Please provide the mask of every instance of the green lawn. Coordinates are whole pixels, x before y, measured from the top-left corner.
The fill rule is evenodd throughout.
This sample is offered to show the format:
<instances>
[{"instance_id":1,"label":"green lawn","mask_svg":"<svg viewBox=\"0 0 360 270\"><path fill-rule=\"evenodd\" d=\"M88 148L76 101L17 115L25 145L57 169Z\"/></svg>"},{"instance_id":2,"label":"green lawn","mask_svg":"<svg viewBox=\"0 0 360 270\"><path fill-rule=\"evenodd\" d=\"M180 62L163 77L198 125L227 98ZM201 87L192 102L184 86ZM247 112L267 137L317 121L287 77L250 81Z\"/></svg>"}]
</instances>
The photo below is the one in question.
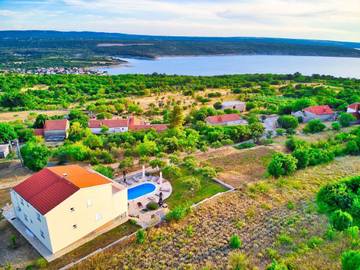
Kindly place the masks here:
<instances>
[{"instance_id":1,"label":"green lawn","mask_svg":"<svg viewBox=\"0 0 360 270\"><path fill-rule=\"evenodd\" d=\"M228 189L213 180L212 179L196 175L192 175L184 169L181 168L182 176L187 176L191 175L200 179L201 186L199 190L195 191L191 191L188 187L183 184L180 177L178 177L168 180L171 182L173 191L171 195L166 201L170 208L175 207L179 205L191 205L199 202L220 192L224 192Z\"/></svg>"}]
</instances>

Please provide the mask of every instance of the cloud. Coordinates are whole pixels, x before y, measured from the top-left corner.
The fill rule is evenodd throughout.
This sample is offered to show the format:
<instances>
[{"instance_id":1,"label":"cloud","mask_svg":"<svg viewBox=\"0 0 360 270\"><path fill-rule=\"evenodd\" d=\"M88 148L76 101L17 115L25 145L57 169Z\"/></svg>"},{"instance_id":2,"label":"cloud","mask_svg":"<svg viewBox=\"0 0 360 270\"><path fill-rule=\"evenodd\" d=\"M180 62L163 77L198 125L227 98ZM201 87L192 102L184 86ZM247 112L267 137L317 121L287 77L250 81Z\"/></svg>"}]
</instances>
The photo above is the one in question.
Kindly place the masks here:
<instances>
[{"instance_id":1,"label":"cloud","mask_svg":"<svg viewBox=\"0 0 360 270\"><path fill-rule=\"evenodd\" d=\"M360 41L360 0L301 0L224 0L220 1L212 0L200 0L196 1L184 0L46 0L4 0L0 2L1 29L15 29L20 26L24 28L33 29L86 30L164 35L195 35L218 36L267 36L347 40ZM19 15L18 12L25 12L25 15ZM18 4L25 1L28 5Z\"/></svg>"}]
</instances>

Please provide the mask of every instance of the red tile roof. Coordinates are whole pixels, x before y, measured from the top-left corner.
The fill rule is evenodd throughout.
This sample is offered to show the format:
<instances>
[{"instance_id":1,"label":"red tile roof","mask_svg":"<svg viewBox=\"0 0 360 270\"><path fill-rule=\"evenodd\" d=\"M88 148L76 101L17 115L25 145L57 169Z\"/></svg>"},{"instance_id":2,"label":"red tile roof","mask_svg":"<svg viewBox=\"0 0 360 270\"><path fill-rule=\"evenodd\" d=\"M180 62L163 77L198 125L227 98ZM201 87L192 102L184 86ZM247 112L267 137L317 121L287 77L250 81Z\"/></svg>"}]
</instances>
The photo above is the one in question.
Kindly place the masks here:
<instances>
[{"instance_id":1,"label":"red tile roof","mask_svg":"<svg viewBox=\"0 0 360 270\"><path fill-rule=\"evenodd\" d=\"M106 126L110 128L125 127L129 126L128 125L128 119L110 119L106 120L106 119L104 120L89 120L88 126L90 127L88 128L101 128L102 126Z\"/></svg>"},{"instance_id":2,"label":"red tile roof","mask_svg":"<svg viewBox=\"0 0 360 270\"><path fill-rule=\"evenodd\" d=\"M237 114L226 114L222 115L210 116L205 119L208 122L212 124L226 123L229 122L237 121L241 120L241 117Z\"/></svg>"},{"instance_id":3,"label":"red tile roof","mask_svg":"<svg viewBox=\"0 0 360 270\"><path fill-rule=\"evenodd\" d=\"M319 106L312 106L304 109L304 111L312 113L316 115L323 115L332 114L335 112L327 105L323 105Z\"/></svg>"},{"instance_id":4,"label":"red tile roof","mask_svg":"<svg viewBox=\"0 0 360 270\"><path fill-rule=\"evenodd\" d=\"M360 110L360 103L355 103L351 104L347 107L352 109L358 111Z\"/></svg>"},{"instance_id":5,"label":"red tile roof","mask_svg":"<svg viewBox=\"0 0 360 270\"><path fill-rule=\"evenodd\" d=\"M161 132L167 129L169 127L165 124L140 124L138 125L132 125L130 126L130 130L136 131L149 129L153 129L157 131L157 132Z\"/></svg>"},{"instance_id":6,"label":"red tile roof","mask_svg":"<svg viewBox=\"0 0 360 270\"><path fill-rule=\"evenodd\" d=\"M46 120L45 122L44 129L45 131L58 130L66 130L68 126L68 120L64 119L60 119L62 120Z\"/></svg>"},{"instance_id":7,"label":"red tile roof","mask_svg":"<svg viewBox=\"0 0 360 270\"><path fill-rule=\"evenodd\" d=\"M110 183L112 181L101 175L87 170L76 165L71 165L67 166L62 166L46 168L34 174L12 189L19 194L23 199L29 203L43 215L44 215L71 196L81 188L90 187Z\"/></svg>"},{"instance_id":8,"label":"red tile roof","mask_svg":"<svg viewBox=\"0 0 360 270\"><path fill-rule=\"evenodd\" d=\"M77 191L79 188L70 182L63 179L63 178L47 169L44 169L36 173L24 181L13 188L21 197L29 203L43 215L44 215L51 210L61 203Z\"/></svg>"}]
</instances>

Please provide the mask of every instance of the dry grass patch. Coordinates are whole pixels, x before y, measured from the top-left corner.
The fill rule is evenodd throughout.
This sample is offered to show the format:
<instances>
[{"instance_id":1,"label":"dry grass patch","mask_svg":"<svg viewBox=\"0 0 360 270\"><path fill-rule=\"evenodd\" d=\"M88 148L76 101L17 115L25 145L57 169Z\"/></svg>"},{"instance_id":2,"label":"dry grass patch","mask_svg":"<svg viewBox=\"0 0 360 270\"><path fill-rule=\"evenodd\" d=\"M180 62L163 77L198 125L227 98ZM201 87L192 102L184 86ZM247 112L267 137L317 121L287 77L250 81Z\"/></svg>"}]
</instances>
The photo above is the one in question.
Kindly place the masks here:
<instances>
[{"instance_id":1,"label":"dry grass patch","mask_svg":"<svg viewBox=\"0 0 360 270\"><path fill-rule=\"evenodd\" d=\"M258 181L263 177L266 171L266 168L270 160L272 155L275 151L272 147L260 146L249 149L239 150L232 148L227 148L216 151L210 153L207 158L203 157L202 161L210 163L211 166L220 170L218 177L221 180L235 187L238 187L244 184Z\"/></svg>"},{"instance_id":2,"label":"dry grass patch","mask_svg":"<svg viewBox=\"0 0 360 270\"><path fill-rule=\"evenodd\" d=\"M66 110L53 110L49 111L28 111L10 112L6 112L0 113L0 122L7 122L19 120L22 121L26 120L30 118L34 120L36 118L31 115L38 114L45 114L49 116L62 115L64 115L68 113L68 111Z\"/></svg>"}]
</instances>

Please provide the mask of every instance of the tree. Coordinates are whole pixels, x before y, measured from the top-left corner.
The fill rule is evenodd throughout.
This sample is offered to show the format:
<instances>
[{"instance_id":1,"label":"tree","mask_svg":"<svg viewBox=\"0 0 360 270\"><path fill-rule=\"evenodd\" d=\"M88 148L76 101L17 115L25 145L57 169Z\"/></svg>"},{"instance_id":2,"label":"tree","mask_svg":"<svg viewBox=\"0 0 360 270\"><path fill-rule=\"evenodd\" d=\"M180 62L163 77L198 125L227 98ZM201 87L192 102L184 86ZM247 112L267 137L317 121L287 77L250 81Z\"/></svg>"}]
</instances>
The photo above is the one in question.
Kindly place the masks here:
<instances>
[{"instance_id":1,"label":"tree","mask_svg":"<svg viewBox=\"0 0 360 270\"><path fill-rule=\"evenodd\" d=\"M75 122L75 121L80 123L82 127L88 127L88 123L89 117L84 113L78 110L71 110L69 114L69 119L71 122Z\"/></svg>"},{"instance_id":2,"label":"tree","mask_svg":"<svg viewBox=\"0 0 360 270\"><path fill-rule=\"evenodd\" d=\"M239 236L235 234L231 236L229 242L229 244L232 249L236 249L241 248L242 244L242 242L239 237Z\"/></svg>"},{"instance_id":3,"label":"tree","mask_svg":"<svg viewBox=\"0 0 360 270\"><path fill-rule=\"evenodd\" d=\"M360 268L360 251L358 250L351 250L343 252L341 258L342 270L359 270Z\"/></svg>"},{"instance_id":4,"label":"tree","mask_svg":"<svg viewBox=\"0 0 360 270\"><path fill-rule=\"evenodd\" d=\"M184 119L183 110L181 106L179 105L175 105L173 109L170 113L169 118L170 123L169 127L172 128L181 128L183 125Z\"/></svg>"},{"instance_id":5,"label":"tree","mask_svg":"<svg viewBox=\"0 0 360 270\"><path fill-rule=\"evenodd\" d=\"M346 145L345 150L346 154L351 155L358 155L360 152L359 146L358 145L356 141L355 140L351 140L346 143Z\"/></svg>"},{"instance_id":6,"label":"tree","mask_svg":"<svg viewBox=\"0 0 360 270\"><path fill-rule=\"evenodd\" d=\"M339 209L339 210L334 211L330 218L332 226L337 230L340 231L342 231L348 228L352 225L353 221L353 220L352 216L348 213Z\"/></svg>"},{"instance_id":7,"label":"tree","mask_svg":"<svg viewBox=\"0 0 360 270\"><path fill-rule=\"evenodd\" d=\"M299 123L297 118L291 115L282 115L284 116L280 116L277 121L280 127L286 129L296 129L298 127Z\"/></svg>"},{"instance_id":8,"label":"tree","mask_svg":"<svg viewBox=\"0 0 360 270\"><path fill-rule=\"evenodd\" d=\"M299 111L310 106L316 105L314 104L316 103L312 100L308 98L300 98L302 99L297 99L292 105L292 111L294 112Z\"/></svg>"},{"instance_id":9,"label":"tree","mask_svg":"<svg viewBox=\"0 0 360 270\"><path fill-rule=\"evenodd\" d=\"M43 128L45 124L45 122L48 118L48 116L44 114L39 114L36 118L36 119L33 125L34 128Z\"/></svg>"},{"instance_id":10,"label":"tree","mask_svg":"<svg viewBox=\"0 0 360 270\"><path fill-rule=\"evenodd\" d=\"M297 169L302 169L306 168L309 164L309 153L308 149L304 148L297 148L292 154L297 160Z\"/></svg>"},{"instance_id":11,"label":"tree","mask_svg":"<svg viewBox=\"0 0 360 270\"><path fill-rule=\"evenodd\" d=\"M215 102L213 106L215 109L220 110L222 107L222 103L218 101L219 102Z\"/></svg>"},{"instance_id":12,"label":"tree","mask_svg":"<svg viewBox=\"0 0 360 270\"><path fill-rule=\"evenodd\" d=\"M21 149L21 154L24 161L25 166L34 171L38 171L42 169L47 165L49 157L51 152L50 151L44 144L34 141L28 141Z\"/></svg>"},{"instance_id":13,"label":"tree","mask_svg":"<svg viewBox=\"0 0 360 270\"><path fill-rule=\"evenodd\" d=\"M0 123L0 144L3 143L8 143L8 142L17 138L17 134L14 129L10 124L6 123Z\"/></svg>"},{"instance_id":14,"label":"tree","mask_svg":"<svg viewBox=\"0 0 360 270\"><path fill-rule=\"evenodd\" d=\"M121 161L119 164L119 168L122 169L128 168L133 166L134 161L132 157L127 157L122 160Z\"/></svg>"},{"instance_id":15,"label":"tree","mask_svg":"<svg viewBox=\"0 0 360 270\"><path fill-rule=\"evenodd\" d=\"M101 137L94 134L89 134L84 140L84 145L88 146L91 150L92 149L98 148L103 146L103 141Z\"/></svg>"},{"instance_id":16,"label":"tree","mask_svg":"<svg viewBox=\"0 0 360 270\"><path fill-rule=\"evenodd\" d=\"M346 113L341 113L338 119L341 126L344 127L349 127L351 123L355 121L356 119L352 114Z\"/></svg>"},{"instance_id":17,"label":"tree","mask_svg":"<svg viewBox=\"0 0 360 270\"><path fill-rule=\"evenodd\" d=\"M250 124L249 126L251 133L251 137L255 140L253 141L258 142L259 138L264 134L265 129L262 123L256 122L257 123Z\"/></svg>"},{"instance_id":18,"label":"tree","mask_svg":"<svg viewBox=\"0 0 360 270\"><path fill-rule=\"evenodd\" d=\"M293 156L286 154L281 153L278 153L274 154L270 163L268 166L268 170L269 174L275 177L278 177L282 175L289 175L293 173L297 168L297 160Z\"/></svg>"},{"instance_id":19,"label":"tree","mask_svg":"<svg viewBox=\"0 0 360 270\"><path fill-rule=\"evenodd\" d=\"M333 122L332 125L332 129L336 131L339 131L341 128L341 126L339 122Z\"/></svg>"},{"instance_id":20,"label":"tree","mask_svg":"<svg viewBox=\"0 0 360 270\"><path fill-rule=\"evenodd\" d=\"M79 141L85 137L90 135L91 133L91 131L87 128L83 128L83 126L78 122L73 122L69 130L69 140L74 141L72 142Z\"/></svg>"},{"instance_id":21,"label":"tree","mask_svg":"<svg viewBox=\"0 0 360 270\"><path fill-rule=\"evenodd\" d=\"M321 120L317 119L313 119L308 122L303 130L306 133L317 133L322 131L326 128L325 124L322 123Z\"/></svg>"}]
</instances>

